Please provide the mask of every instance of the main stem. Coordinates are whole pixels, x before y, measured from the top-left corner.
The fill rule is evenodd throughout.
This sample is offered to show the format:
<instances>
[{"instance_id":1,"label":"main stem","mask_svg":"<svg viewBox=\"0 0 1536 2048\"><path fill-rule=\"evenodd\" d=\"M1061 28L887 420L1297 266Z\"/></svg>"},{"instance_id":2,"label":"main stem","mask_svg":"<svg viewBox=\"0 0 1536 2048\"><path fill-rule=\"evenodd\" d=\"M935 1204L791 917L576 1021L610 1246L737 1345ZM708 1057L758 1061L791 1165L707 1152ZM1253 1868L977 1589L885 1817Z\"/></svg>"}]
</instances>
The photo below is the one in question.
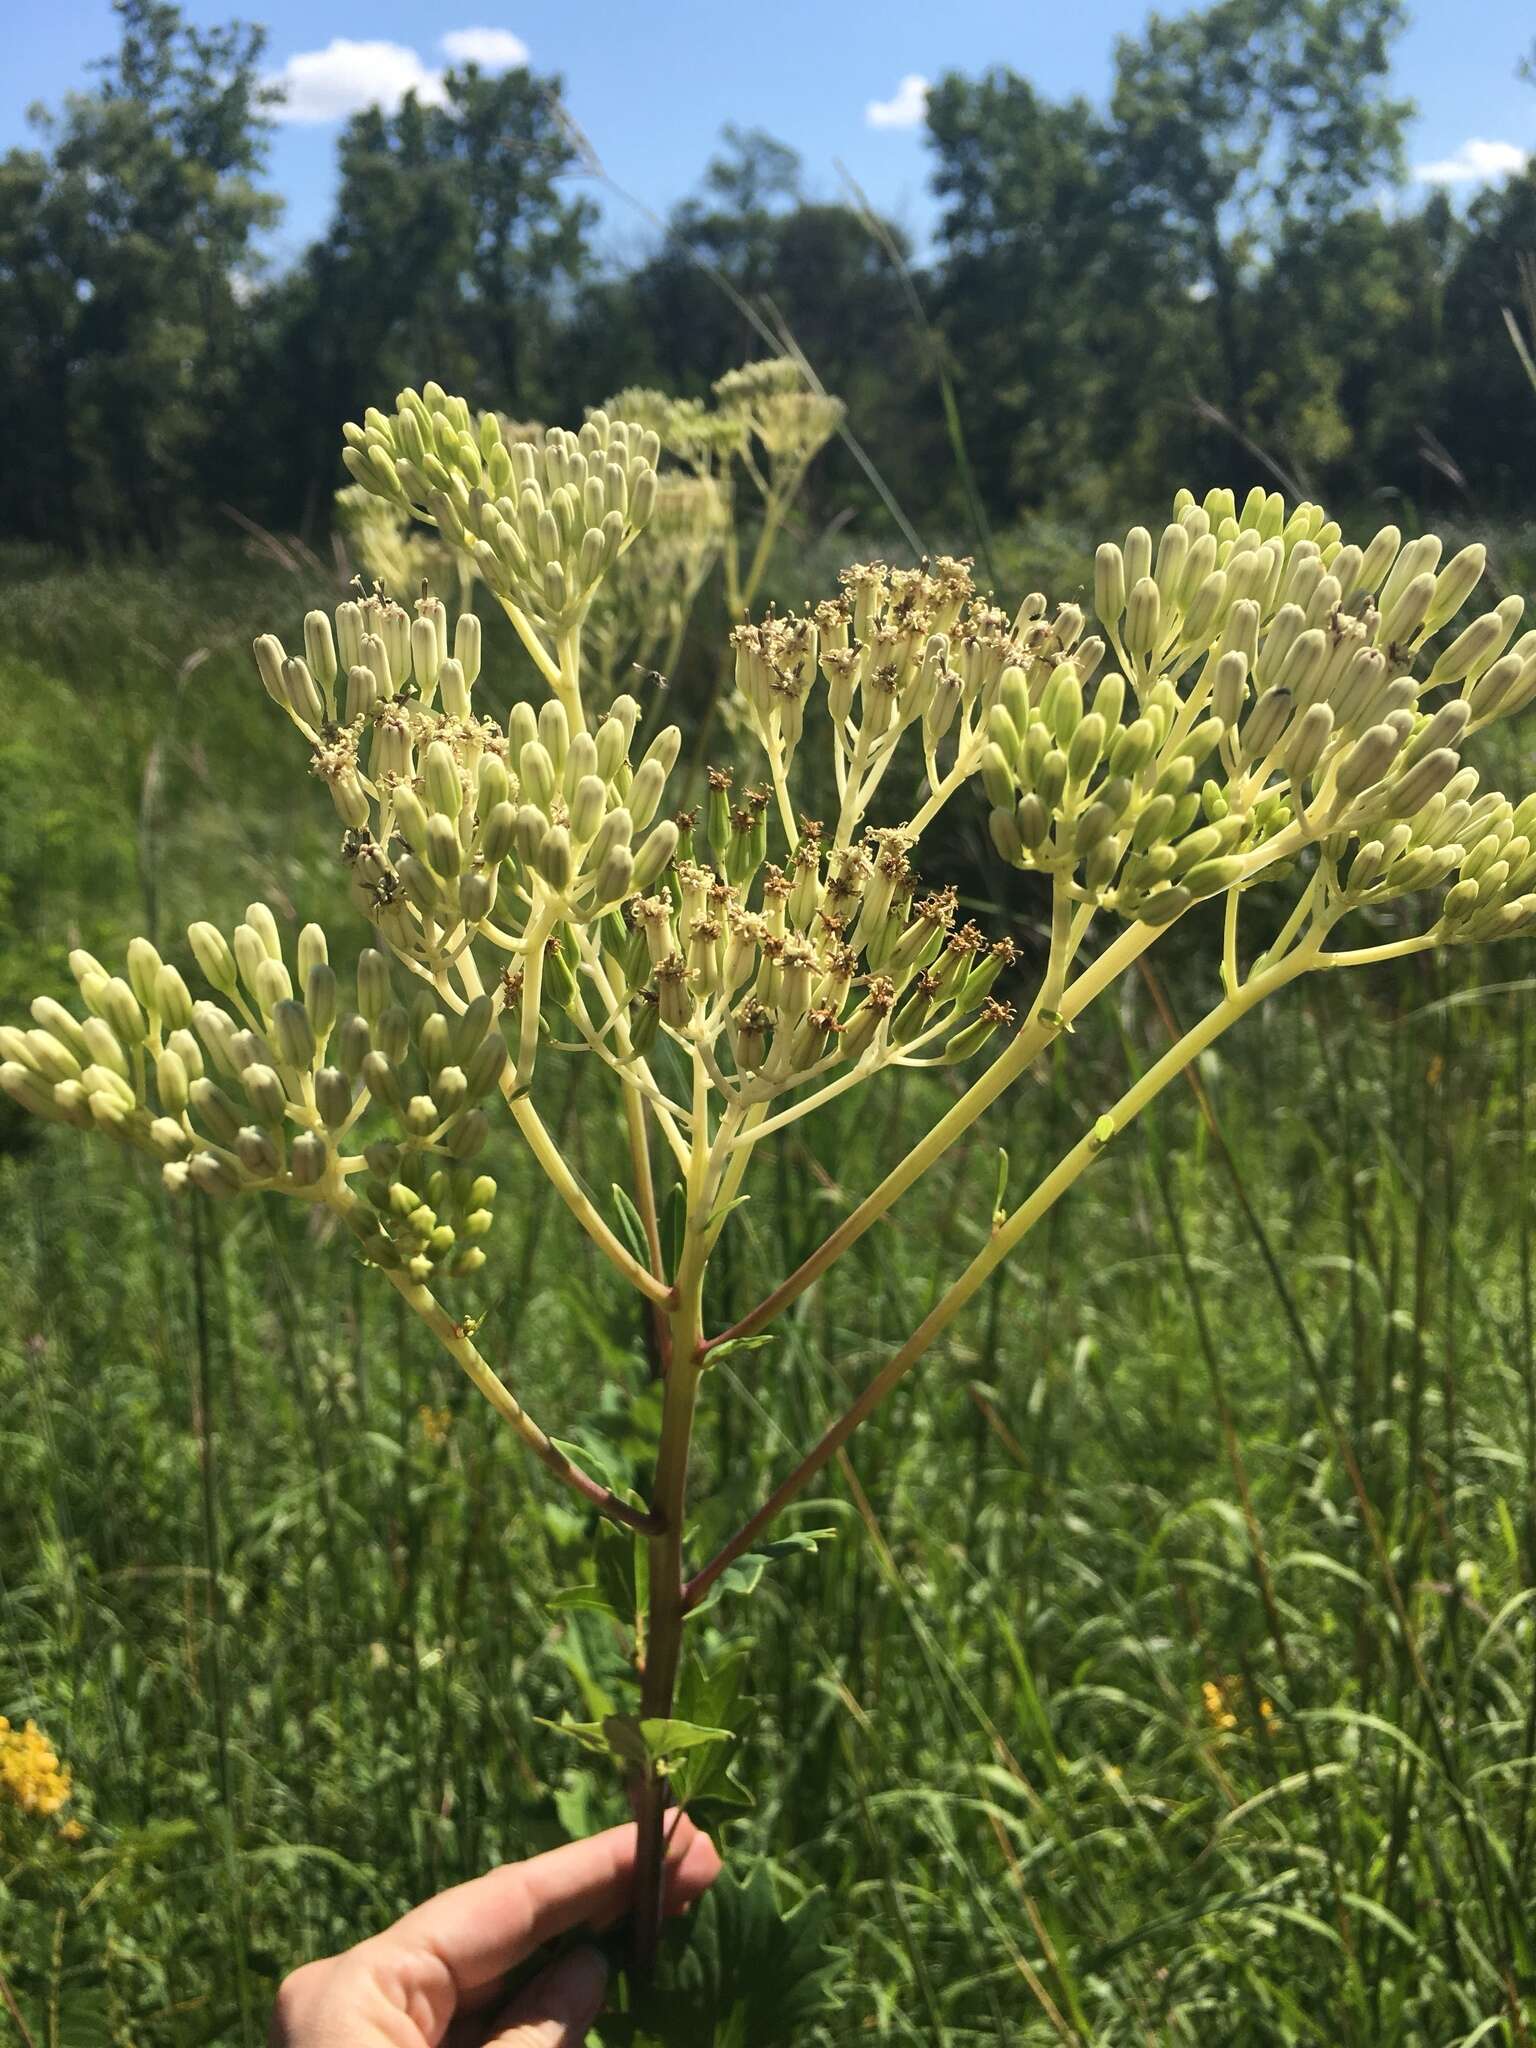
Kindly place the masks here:
<instances>
[{"instance_id":1,"label":"main stem","mask_svg":"<svg viewBox=\"0 0 1536 2048\"><path fill-rule=\"evenodd\" d=\"M703 1369L703 1281L708 1258L708 1135L702 1112L707 1103L701 1065L696 1061L696 1106L701 1110L694 1127L683 1246L675 1279L675 1303L669 1314L669 1353L664 1390L662 1426L650 1506L661 1528L649 1541L649 1604L641 1674L641 1720L671 1718L680 1664L686 1608L684 1561L687 1479L697 1392ZM640 1782L636 1803L639 1832L634 1962L642 1973L652 1967L661 1928L664 1897L666 1779L652 1766Z\"/></svg>"}]
</instances>

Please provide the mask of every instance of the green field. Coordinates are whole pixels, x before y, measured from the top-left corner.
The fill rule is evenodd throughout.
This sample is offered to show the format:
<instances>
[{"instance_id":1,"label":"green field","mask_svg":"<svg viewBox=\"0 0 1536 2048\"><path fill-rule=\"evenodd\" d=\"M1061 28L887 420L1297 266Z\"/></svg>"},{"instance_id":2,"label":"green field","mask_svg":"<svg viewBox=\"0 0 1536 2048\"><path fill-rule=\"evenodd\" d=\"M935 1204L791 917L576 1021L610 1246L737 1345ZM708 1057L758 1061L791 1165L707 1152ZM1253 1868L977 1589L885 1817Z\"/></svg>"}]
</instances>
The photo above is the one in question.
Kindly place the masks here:
<instances>
[{"instance_id":1,"label":"green field","mask_svg":"<svg viewBox=\"0 0 1536 2048\"><path fill-rule=\"evenodd\" d=\"M739 1766L758 1803L723 1834L729 1863L772 1856L783 1897L825 1887L842 2005L809 2040L853 2044L1522 2044L1535 2017L1536 1308L1531 1295L1530 952L1519 944L1310 983L1267 1007L1119 1141L791 1519L832 1539L775 1567L751 1606L755 1719ZM0 1812L0 1966L35 2048L259 2043L275 1981L299 1960L351 1942L432 1889L624 1813L618 1784L580 1770L544 1722L579 1704L590 1617L551 1614L547 1595L579 1575L586 1531L376 1280L281 1205L168 1204L154 1175L23 1121L0 1108L0 1713L45 1727L75 1774L79 1840ZM200 563L71 572L22 556L0 563L0 1013L66 984L69 945L115 950L142 930L177 957L183 925L265 896L285 924L335 910L332 809L302 772L250 669L249 639L332 590L327 564L244 556L232 541ZM728 1360L708 1384L695 1494L701 1528L723 1534L906 1332L988 1233L1001 1145L1023 1185L1075 1139L1206 993L1201 952L1180 937L1006 1102L788 1318L771 1347ZM483 1341L539 1415L645 1457L644 1344L631 1304L506 1138ZM744 1310L871 1184L949 1081L920 1076L821 1114L766 1164L711 1288L716 1323ZM546 1115L599 1199L620 1171L622 1141L598 1075L552 1072ZM1036 906L1018 879L990 918L1035 949ZM1054 590L1070 596L1072 548L1053 536Z\"/></svg>"}]
</instances>

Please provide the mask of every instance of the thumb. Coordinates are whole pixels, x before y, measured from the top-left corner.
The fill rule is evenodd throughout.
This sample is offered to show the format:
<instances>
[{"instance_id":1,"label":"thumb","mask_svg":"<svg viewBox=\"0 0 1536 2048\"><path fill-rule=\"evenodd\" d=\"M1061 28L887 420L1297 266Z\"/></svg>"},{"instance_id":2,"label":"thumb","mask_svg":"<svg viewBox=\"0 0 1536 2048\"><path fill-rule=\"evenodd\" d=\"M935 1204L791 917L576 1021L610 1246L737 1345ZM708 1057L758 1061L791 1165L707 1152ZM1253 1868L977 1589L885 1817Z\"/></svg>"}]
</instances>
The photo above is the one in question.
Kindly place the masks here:
<instances>
[{"instance_id":1,"label":"thumb","mask_svg":"<svg viewBox=\"0 0 1536 2048\"><path fill-rule=\"evenodd\" d=\"M594 1946L577 1947L535 1979L493 2023L484 2048L580 2048L602 2008L609 1974L606 1959Z\"/></svg>"}]
</instances>

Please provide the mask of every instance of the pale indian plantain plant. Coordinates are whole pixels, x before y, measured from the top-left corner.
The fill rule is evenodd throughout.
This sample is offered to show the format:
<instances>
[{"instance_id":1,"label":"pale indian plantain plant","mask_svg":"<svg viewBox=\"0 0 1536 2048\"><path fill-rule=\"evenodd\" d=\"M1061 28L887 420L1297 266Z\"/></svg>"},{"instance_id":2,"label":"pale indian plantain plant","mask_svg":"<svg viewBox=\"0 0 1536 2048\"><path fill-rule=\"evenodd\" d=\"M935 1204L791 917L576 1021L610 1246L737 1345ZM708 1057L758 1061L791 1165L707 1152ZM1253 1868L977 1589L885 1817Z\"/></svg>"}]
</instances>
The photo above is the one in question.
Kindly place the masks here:
<instances>
[{"instance_id":1,"label":"pale indian plantain plant","mask_svg":"<svg viewBox=\"0 0 1536 2048\"><path fill-rule=\"evenodd\" d=\"M715 406L642 387L631 387L609 400L601 412L653 432L675 467L659 471L654 505L639 543L618 555L594 591L584 621L584 665L594 692L612 693L625 670L673 675L697 601L717 562L722 562L726 611L736 618L752 605L809 468L841 423L843 404L810 387L801 368L790 358L767 358L729 373L714 385ZM378 589L399 596L426 580L441 589L456 575L461 606L475 569L466 554L421 531L407 505L355 483L335 494L337 523ZM744 577L741 568L738 471L754 488L758 501L756 542ZM535 423L501 420L504 441L542 441L544 429Z\"/></svg>"},{"instance_id":2,"label":"pale indian plantain plant","mask_svg":"<svg viewBox=\"0 0 1536 2048\"><path fill-rule=\"evenodd\" d=\"M763 358L726 373L712 387L715 403L673 397L648 388L630 387L607 401L602 411L655 432L663 450L713 491L720 502L726 611L734 619L754 604L776 544L814 461L843 423L843 402L811 385L801 364L789 356ZM743 571L738 517L739 473L756 495L759 516L755 546Z\"/></svg>"},{"instance_id":3,"label":"pale indian plantain plant","mask_svg":"<svg viewBox=\"0 0 1536 2048\"><path fill-rule=\"evenodd\" d=\"M290 947L262 904L232 934L194 924L189 949L213 993L200 1001L145 939L132 941L123 975L75 953L82 1016L44 995L0 1043L3 1085L25 1108L155 1154L169 1189L219 1198L266 1191L326 1209L555 1480L596 1511L594 1553L624 1546L627 1612L593 1581L588 1605L609 1600L634 1673L630 1705L568 1730L626 1772L644 1843L635 1948L644 1966L656 1943L666 1808L709 1782L731 1688L690 1678L690 1619L750 1575L768 1529L1085 1171L1184 1068L1249 1011L1302 977L1536 928L1536 799L1483 790L1462 744L1536 695L1536 632L1517 640L1519 598L1458 624L1483 572L1483 551L1385 530L1352 546L1315 505L1182 491L1159 539L1140 527L1097 552L1093 636L1078 605L995 607L956 560L848 569L839 594L809 611L736 626L733 667L756 772L712 771L697 812L663 815L683 735L668 727L636 758L636 700L592 701L583 637L594 601L656 505L658 435L603 412L533 445L431 385L346 429L346 461L359 485L439 533L495 593L549 691L543 704L486 708L479 621L425 594L412 612L376 596L307 615L301 654L261 637L256 669L336 803L351 897L374 936L345 995L313 925ZM1207 928L1221 993L1206 1016L1101 1111L1016 1207L1001 1200L982 1247L882 1368L713 1557L690 1545L689 1446L710 1367L770 1329L1171 926ZM655 1315L663 1408L654 1472L642 1494L608 1483L532 1418L477 1343L471 1291L490 1244L495 1185L475 1167L492 1106L509 1117L576 1224ZM728 1329L706 1320L706 1276L761 1151L829 1100L902 1069L975 1063L977 1075L809 1256ZM1028 976L1013 944L958 921L954 888L922 889L914 860L944 807L980 793L1001 858L1038 879L1050 935ZM578 1180L540 1112L550 1066L575 1053L607 1071L628 1138L632 1186L608 1214ZM1266 942L1244 942L1244 898L1273 884L1290 898L1258 913ZM796 789L826 794L824 821L802 816Z\"/></svg>"}]
</instances>

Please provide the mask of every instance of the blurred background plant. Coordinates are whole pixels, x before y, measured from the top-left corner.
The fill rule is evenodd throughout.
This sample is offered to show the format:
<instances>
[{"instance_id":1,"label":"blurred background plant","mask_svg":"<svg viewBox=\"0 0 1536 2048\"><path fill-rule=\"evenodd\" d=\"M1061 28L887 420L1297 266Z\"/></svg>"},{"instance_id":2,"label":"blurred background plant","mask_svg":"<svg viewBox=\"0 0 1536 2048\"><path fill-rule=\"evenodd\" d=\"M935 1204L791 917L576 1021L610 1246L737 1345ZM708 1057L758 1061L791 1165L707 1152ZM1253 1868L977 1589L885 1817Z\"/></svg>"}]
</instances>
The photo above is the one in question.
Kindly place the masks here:
<instances>
[{"instance_id":1,"label":"blurred background plant","mask_svg":"<svg viewBox=\"0 0 1536 2048\"><path fill-rule=\"evenodd\" d=\"M716 564L724 564L721 598L727 618L738 618L753 605L772 560L774 545L815 460L844 417L841 402L810 388L801 365L783 357L759 360L716 381L714 407L631 386L606 401L603 411L656 432L672 465L660 471L655 507L641 538L616 562L598 588L587 621L587 658L604 702L638 674L670 679L678 666L694 609ZM408 603L425 583L438 592L456 591L462 605L473 576L464 556L374 493L354 483L335 493L337 522L344 555L387 596ZM751 485L757 500L750 562L742 573L742 537L737 518L737 473ZM533 422L511 427L512 438L537 439L543 430Z\"/></svg>"}]
</instances>

